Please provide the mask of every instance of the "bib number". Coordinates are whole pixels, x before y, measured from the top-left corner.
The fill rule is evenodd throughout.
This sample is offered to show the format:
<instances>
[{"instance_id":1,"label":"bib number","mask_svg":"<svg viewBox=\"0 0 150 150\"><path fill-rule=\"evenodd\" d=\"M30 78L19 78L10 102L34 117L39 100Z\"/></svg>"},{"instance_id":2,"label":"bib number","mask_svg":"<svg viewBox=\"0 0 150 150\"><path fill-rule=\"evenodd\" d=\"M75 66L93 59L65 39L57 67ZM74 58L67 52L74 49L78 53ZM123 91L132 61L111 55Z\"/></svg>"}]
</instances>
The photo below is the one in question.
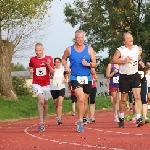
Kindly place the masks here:
<instances>
[{"instance_id":1,"label":"bib number","mask_svg":"<svg viewBox=\"0 0 150 150\"><path fill-rule=\"evenodd\" d=\"M113 77L113 83L119 83L119 76L117 77Z\"/></svg>"},{"instance_id":2,"label":"bib number","mask_svg":"<svg viewBox=\"0 0 150 150\"><path fill-rule=\"evenodd\" d=\"M140 73L141 79L144 77L144 72L142 71L138 71L139 75Z\"/></svg>"},{"instance_id":3,"label":"bib number","mask_svg":"<svg viewBox=\"0 0 150 150\"><path fill-rule=\"evenodd\" d=\"M45 76L46 74L46 67L39 67L41 68L36 68L36 75L39 76Z\"/></svg>"},{"instance_id":4,"label":"bib number","mask_svg":"<svg viewBox=\"0 0 150 150\"><path fill-rule=\"evenodd\" d=\"M138 65L138 62L136 58L131 58L132 60L133 61L129 63L129 67L134 67Z\"/></svg>"},{"instance_id":5,"label":"bib number","mask_svg":"<svg viewBox=\"0 0 150 150\"><path fill-rule=\"evenodd\" d=\"M83 84L88 84L88 80L87 76L77 76L77 79L78 83Z\"/></svg>"},{"instance_id":6,"label":"bib number","mask_svg":"<svg viewBox=\"0 0 150 150\"><path fill-rule=\"evenodd\" d=\"M62 83L62 82L57 80L53 80L53 84L58 87L61 87Z\"/></svg>"}]
</instances>

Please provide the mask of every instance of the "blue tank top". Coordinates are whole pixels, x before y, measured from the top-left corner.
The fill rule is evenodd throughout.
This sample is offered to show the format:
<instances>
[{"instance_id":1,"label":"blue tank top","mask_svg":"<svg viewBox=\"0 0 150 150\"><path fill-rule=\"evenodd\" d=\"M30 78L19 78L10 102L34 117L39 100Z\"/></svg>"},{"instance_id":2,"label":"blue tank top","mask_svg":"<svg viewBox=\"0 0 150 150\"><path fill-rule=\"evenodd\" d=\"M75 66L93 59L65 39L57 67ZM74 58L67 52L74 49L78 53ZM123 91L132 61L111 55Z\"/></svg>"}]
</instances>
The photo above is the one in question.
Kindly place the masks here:
<instances>
[{"instance_id":1,"label":"blue tank top","mask_svg":"<svg viewBox=\"0 0 150 150\"><path fill-rule=\"evenodd\" d=\"M70 80L77 80L77 76L86 76L88 77L88 81L92 81L92 77L90 76L91 72L91 68L86 66L84 66L82 65L82 61L84 58L87 62L91 62L91 60L90 56L88 52L88 47L86 44L84 50L82 52L78 52L74 49L74 45L72 46L71 47L71 52L69 57L70 65L71 73Z\"/></svg>"},{"instance_id":2,"label":"blue tank top","mask_svg":"<svg viewBox=\"0 0 150 150\"><path fill-rule=\"evenodd\" d=\"M112 87L119 87L119 83L114 83L113 78L114 77L119 77L120 76L119 69L118 70L118 72L111 77L110 80L109 86ZM112 64L111 69L111 73L115 71L113 70L116 70L117 68L113 65L115 64Z\"/></svg>"}]
</instances>

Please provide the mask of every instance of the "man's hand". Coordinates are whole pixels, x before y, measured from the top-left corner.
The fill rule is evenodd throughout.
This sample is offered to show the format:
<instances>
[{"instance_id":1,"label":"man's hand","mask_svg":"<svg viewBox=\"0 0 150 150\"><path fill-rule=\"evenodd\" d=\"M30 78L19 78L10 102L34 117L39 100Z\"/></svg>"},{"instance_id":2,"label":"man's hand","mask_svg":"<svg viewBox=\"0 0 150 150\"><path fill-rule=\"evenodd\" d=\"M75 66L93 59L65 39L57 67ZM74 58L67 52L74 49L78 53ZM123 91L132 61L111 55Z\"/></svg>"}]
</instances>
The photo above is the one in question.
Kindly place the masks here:
<instances>
[{"instance_id":1,"label":"man's hand","mask_svg":"<svg viewBox=\"0 0 150 150\"><path fill-rule=\"evenodd\" d=\"M140 60L139 65L143 68L145 68L145 64L141 61Z\"/></svg>"},{"instance_id":2,"label":"man's hand","mask_svg":"<svg viewBox=\"0 0 150 150\"><path fill-rule=\"evenodd\" d=\"M65 71L69 73L71 72L71 71L70 67L66 65L67 66L64 66Z\"/></svg>"},{"instance_id":3,"label":"man's hand","mask_svg":"<svg viewBox=\"0 0 150 150\"><path fill-rule=\"evenodd\" d=\"M131 59L128 55L124 60L124 63L131 63L133 61L132 58Z\"/></svg>"},{"instance_id":4,"label":"man's hand","mask_svg":"<svg viewBox=\"0 0 150 150\"><path fill-rule=\"evenodd\" d=\"M150 67L150 63L148 61L146 65L149 67Z\"/></svg>"},{"instance_id":5,"label":"man's hand","mask_svg":"<svg viewBox=\"0 0 150 150\"><path fill-rule=\"evenodd\" d=\"M33 68L29 68L30 75L31 73L32 75L34 71Z\"/></svg>"},{"instance_id":6,"label":"man's hand","mask_svg":"<svg viewBox=\"0 0 150 150\"><path fill-rule=\"evenodd\" d=\"M46 63L49 68L50 66L50 62L51 62L49 58Z\"/></svg>"},{"instance_id":7,"label":"man's hand","mask_svg":"<svg viewBox=\"0 0 150 150\"><path fill-rule=\"evenodd\" d=\"M85 59L82 59L82 65L85 66L90 66L90 62L89 64Z\"/></svg>"}]
</instances>

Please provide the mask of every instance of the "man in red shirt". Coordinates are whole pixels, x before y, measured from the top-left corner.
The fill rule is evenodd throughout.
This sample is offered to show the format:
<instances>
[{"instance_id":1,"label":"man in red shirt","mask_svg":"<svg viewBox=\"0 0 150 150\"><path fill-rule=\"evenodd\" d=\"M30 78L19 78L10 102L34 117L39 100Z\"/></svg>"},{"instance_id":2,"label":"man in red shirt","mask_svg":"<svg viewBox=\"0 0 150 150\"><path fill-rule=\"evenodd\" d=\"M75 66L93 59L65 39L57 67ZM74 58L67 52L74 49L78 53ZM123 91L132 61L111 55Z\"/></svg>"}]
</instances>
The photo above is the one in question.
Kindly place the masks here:
<instances>
[{"instance_id":1,"label":"man in red shirt","mask_svg":"<svg viewBox=\"0 0 150 150\"><path fill-rule=\"evenodd\" d=\"M47 104L47 102L50 97L50 74L54 75L54 67L53 58L50 56L48 56L44 55L44 49L42 44L41 43L37 43L35 46L35 50L36 56L30 58L29 67L29 72L34 75L33 76L32 87L34 92L37 96L38 100L38 110L40 122L38 129L41 132L43 132L45 129L44 125L45 121L45 119L48 107Z\"/></svg>"}]
</instances>

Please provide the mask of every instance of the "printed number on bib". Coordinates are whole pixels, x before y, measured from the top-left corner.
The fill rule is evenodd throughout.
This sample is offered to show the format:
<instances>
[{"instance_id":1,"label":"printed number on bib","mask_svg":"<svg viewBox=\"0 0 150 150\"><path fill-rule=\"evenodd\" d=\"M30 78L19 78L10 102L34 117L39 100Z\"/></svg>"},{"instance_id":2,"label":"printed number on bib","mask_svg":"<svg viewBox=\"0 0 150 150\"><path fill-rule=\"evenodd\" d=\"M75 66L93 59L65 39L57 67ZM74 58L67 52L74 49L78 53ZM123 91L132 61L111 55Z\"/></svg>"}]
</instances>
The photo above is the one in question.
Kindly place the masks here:
<instances>
[{"instance_id":1,"label":"printed number on bib","mask_svg":"<svg viewBox=\"0 0 150 150\"><path fill-rule=\"evenodd\" d=\"M138 71L139 75L140 73L141 79L144 77L144 72L142 71Z\"/></svg>"},{"instance_id":2,"label":"printed number on bib","mask_svg":"<svg viewBox=\"0 0 150 150\"><path fill-rule=\"evenodd\" d=\"M88 80L87 76L77 76L77 79L78 83L83 84L88 84Z\"/></svg>"},{"instance_id":3,"label":"printed number on bib","mask_svg":"<svg viewBox=\"0 0 150 150\"><path fill-rule=\"evenodd\" d=\"M62 85L62 81L57 80L53 80L53 84L58 87L60 87Z\"/></svg>"},{"instance_id":4,"label":"printed number on bib","mask_svg":"<svg viewBox=\"0 0 150 150\"><path fill-rule=\"evenodd\" d=\"M138 65L138 63L137 58L131 58L132 60L133 61L129 63L129 67L134 67Z\"/></svg>"},{"instance_id":5,"label":"printed number on bib","mask_svg":"<svg viewBox=\"0 0 150 150\"><path fill-rule=\"evenodd\" d=\"M119 83L119 76L117 77L113 77L113 83Z\"/></svg>"},{"instance_id":6,"label":"printed number on bib","mask_svg":"<svg viewBox=\"0 0 150 150\"><path fill-rule=\"evenodd\" d=\"M36 68L36 75L39 76L45 76L46 74L46 67L39 67L41 68Z\"/></svg>"}]
</instances>

